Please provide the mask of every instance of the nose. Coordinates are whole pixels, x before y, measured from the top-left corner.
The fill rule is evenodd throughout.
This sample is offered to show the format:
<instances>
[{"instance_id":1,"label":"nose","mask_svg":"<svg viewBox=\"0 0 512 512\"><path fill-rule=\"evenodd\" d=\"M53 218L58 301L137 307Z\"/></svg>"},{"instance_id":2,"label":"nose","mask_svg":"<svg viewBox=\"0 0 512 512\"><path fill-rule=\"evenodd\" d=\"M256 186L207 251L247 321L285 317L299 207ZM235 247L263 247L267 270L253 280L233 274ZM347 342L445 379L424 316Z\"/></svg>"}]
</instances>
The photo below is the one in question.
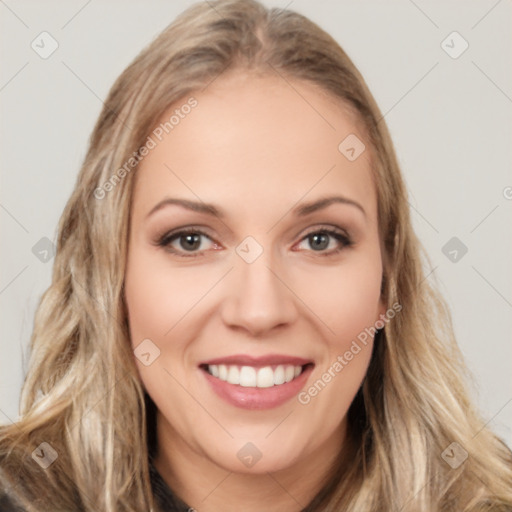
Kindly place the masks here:
<instances>
[{"instance_id":1,"label":"nose","mask_svg":"<svg viewBox=\"0 0 512 512\"><path fill-rule=\"evenodd\" d=\"M298 315L294 294L286 284L286 276L273 268L271 258L266 256L267 252L265 251L255 262L247 263L240 258L237 262L226 283L226 293L221 308L221 315L224 323L231 328L245 331L255 337L261 336L278 327L282 328L293 323Z\"/></svg>"}]
</instances>

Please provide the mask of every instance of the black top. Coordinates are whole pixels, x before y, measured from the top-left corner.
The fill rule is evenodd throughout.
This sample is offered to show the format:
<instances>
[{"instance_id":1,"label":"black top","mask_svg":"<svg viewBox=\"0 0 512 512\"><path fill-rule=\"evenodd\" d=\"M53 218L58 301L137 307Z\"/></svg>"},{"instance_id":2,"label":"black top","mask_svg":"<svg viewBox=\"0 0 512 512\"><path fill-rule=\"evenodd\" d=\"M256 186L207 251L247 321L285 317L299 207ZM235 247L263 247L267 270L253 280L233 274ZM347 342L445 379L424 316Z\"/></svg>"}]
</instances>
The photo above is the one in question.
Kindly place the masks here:
<instances>
[{"instance_id":1,"label":"black top","mask_svg":"<svg viewBox=\"0 0 512 512\"><path fill-rule=\"evenodd\" d=\"M158 472L153 463L157 450L156 419L157 408L150 396L145 391L146 422L148 449L148 456L150 481L156 508L155 512L194 512L193 508L189 506L176 496Z\"/></svg>"},{"instance_id":2,"label":"black top","mask_svg":"<svg viewBox=\"0 0 512 512\"><path fill-rule=\"evenodd\" d=\"M153 512L194 512L194 508L190 507L175 495L158 472L150 460L149 465L150 482L155 502L157 509ZM0 488L0 512L24 512L24 509L16 506L4 491Z\"/></svg>"},{"instance_id":3,"label":"black top","mask_svg":"<svg viewBox=\"0 0 512 512\"><path fill-rule=\"evenodd\" d=\"M193 512L194 508L190 507L174 494L172 490L163 479L150 460L149 467L150 478L153 494L157 507L163 512Z\"/></svg>"}]
</instances>

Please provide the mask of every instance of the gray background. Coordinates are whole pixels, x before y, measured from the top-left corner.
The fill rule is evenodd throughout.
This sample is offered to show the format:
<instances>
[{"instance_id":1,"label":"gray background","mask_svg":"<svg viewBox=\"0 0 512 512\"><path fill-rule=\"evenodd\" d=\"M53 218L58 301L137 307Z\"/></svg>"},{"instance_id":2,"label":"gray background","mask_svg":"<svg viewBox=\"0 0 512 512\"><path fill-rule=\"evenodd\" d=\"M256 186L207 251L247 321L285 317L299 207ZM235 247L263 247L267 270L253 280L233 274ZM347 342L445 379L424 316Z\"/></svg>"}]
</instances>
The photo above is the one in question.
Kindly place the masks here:
<instances>
[{"instance_id":1,"label":"gray background","mask_svg":"<svg viewBox=\"0 0 512 512\"><path fill-rule=\"evenodd\" d=\"M264 4L295 9L317 22L337 40L361 70L389 125L408 186L414 226L432 260L428 279L437 281L451 308L458 340L475 378L473 395L490 426L512 446L512 214L511 131L512 97L512 6L509 0L447 1L335 1L275 0ZM73 186L86 149L86 143L111 84L136 54L185 8L191 1L28 1L0 0L0 127L1 133L0 246L0 424L17 419L19 394L27 362L27 348L37 301L50 282L52 259L44 261L45 238L55 241L57 221ZM30 46L43 30L49 32L60 46L48 59L42 59ZM469 249L454 262L453 247L442 248L455 236ZM459 52L462 42L449 36L455 30L469 43L469 48L456 59L444 51Z\"/></svg>"}]
</instances>

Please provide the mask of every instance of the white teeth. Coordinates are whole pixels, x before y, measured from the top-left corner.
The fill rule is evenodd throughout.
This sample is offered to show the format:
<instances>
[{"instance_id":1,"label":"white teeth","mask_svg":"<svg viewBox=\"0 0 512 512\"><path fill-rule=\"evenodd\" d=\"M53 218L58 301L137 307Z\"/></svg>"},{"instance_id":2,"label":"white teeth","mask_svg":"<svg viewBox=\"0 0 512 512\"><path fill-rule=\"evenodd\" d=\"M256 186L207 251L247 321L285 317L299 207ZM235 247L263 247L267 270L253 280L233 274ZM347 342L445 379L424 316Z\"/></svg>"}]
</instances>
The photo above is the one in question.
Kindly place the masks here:
<instances>
[{"instance_id":1,"label":"white teeth","mask_svg":"<svg viewBox=\"0 0 512 512\"><path fill-rule=\"evenodd\" d=\"M245 366L239 367L235 365L208 365L208 371L211 375L229 383L246 387L253 387L266 388L287 383L299 376L302 372L302 366L284 365L279 365L274 369L270 366L256 368L249 366Z\"/></svg>"},{"instance_id":2,"label":"white teeth","mask_svg":"<svg viewBox=\"0 0 512 512\"><path fill-rule=\"evenodd\" d=\"M239 385L240 383L240 372L237 366L229 366L228 369L227 382L233 384Z\"/></svg>"},{"instance_id":3,"label":"white teeth","mask_svg":"<svg viewBox=\"0 0 512 512\"><path fill-rule=\"evenodd\" d=\"M219 379L220 379L226 382L228 374L227 366L222 364L218 366ZM217 365L213 365L211 366L215 366ZM212 374L213 376L213 372L211 372Z\"/></svg>"},{"instance_id":4,"label":"white teeth","mask_svg":"<svg viewBox=\"0 0 512 512\"><path fill-rule=\"evenodd\" d=\"M271 367L267 366L259 369L257 375L257 387L263 388L270 387L274 385L274 373Z\"/></svg>"},{"instance_id":5,"label":"white teeth","mask_svg":"<svg viewBox=\"0 0 512 512\"><path fill-rule=\"evenodd\" d=\"M239 384L244 387L252 387L256 386L256 371L253 367L247 366L243 366L240 370L240 380Z\"/></svg>"},{"instance_id":6,"label":"white teeth","mask_svg":"<svg viewBox=\"0 0 512 512\"><path fill-rule=\"evenodd\" d=\"M285 381L285 376L284 367L280 364L274 371L274 385L279 385L284 383Z\"/></svg>"}]
</instances>

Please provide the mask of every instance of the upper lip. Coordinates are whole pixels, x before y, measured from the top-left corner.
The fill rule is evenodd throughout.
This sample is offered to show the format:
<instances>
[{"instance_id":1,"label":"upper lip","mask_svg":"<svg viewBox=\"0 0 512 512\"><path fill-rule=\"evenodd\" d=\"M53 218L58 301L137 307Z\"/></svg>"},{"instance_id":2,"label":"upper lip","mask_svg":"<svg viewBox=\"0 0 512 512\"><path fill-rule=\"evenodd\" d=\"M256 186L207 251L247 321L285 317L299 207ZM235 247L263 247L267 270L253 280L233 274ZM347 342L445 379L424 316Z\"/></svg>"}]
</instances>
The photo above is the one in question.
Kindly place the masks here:
<instances>
[{"instance_id":1,"label":"upper lip","mask_svg":"<svg viewBox=\"0 0 512 512\"><path fill-rule=\"evenodd\" d=\"M279 354L270 354L258 357L241 354L236 354L234 355L220 357L201 362L200 365L221 365L219 364L232 365L249 366L260 367L274 365L285 365L302 366L314 361L299 357Z\"/></svg>"}]
</instances>

